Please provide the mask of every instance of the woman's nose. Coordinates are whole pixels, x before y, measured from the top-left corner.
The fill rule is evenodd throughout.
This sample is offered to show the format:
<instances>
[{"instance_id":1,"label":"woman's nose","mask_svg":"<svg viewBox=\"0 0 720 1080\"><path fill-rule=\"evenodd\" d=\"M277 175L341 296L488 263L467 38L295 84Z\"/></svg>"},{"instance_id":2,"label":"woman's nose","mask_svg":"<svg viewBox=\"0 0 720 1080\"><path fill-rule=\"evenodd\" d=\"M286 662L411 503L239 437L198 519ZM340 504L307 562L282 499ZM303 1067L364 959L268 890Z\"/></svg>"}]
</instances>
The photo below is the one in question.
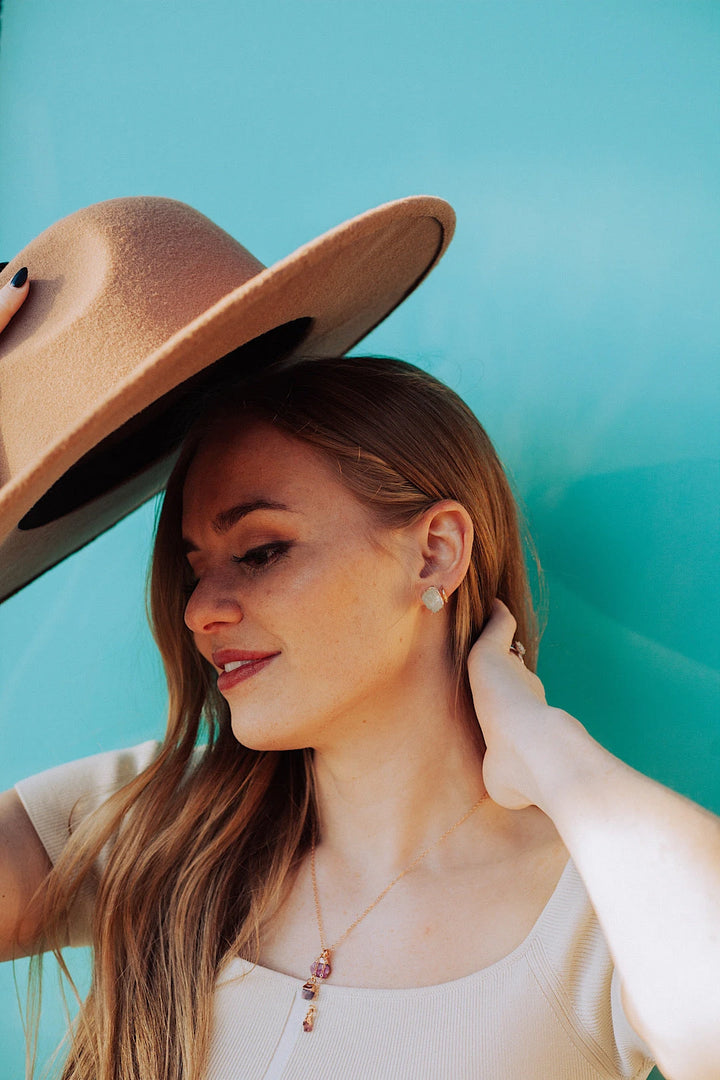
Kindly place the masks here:
<instances>
[{"instance_id":1,"label":"woman's nose","mask_svg":"<svg viewBox=\"0 0 720 1080\"><path fill-rule=\"evenodd\" d=\"M210 577L201 579L195 587L186 604L184 615L184 621L189 630L196 634L209 633L217 628L241 622L244 614L237 600L232 594L231 590L224 586L222 581Z\"/></svg>"}]
</instances>

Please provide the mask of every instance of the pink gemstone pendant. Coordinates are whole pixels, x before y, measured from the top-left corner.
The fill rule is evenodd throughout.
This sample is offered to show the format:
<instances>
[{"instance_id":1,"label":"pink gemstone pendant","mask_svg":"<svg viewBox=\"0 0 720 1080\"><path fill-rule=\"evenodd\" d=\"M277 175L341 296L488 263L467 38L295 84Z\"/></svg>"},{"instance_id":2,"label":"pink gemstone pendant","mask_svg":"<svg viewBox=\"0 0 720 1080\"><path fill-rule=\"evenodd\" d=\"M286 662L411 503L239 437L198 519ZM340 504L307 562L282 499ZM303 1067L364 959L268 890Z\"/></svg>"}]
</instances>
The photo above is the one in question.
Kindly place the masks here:
<instances>
[{"instance_id":1,"label":"pink gemstone pendant","mask_svg":"<svg viewBox=\"0 0 720 1080\"><path fill-rule=\"evenodd\" d=\"M319 989L318 980L327 979L331 973L330 954L328 949L323 949L320 955L311 965L311 978L302 985L301 997L312 1002L309 1007L303 1022L303 1030L310 1033L313 1029L316 1015L315 999L318 995Z\"/></svg>"},{"instance_id":2,"label":"pink gemstone pendant","mask_svg":"<svg viewBox=\"0 0 720 1080\"><path fill-rule=\"evenodd\" d=\"M322 951L321 955L315 960L311 966L311 975L320 979L327 979L331 973L331 966L329 960L329 952L327 949Z\"/></svg>"},{"instance_id":3,"label":"pink gemstone pendant","mask_svg":"<svg viewBox=\"0 0 720 1080\"><path fill-rule=\"evenodd\" d=\"M303 1022L303 1030L310 1033L313 1029L316 1013L315 1001L319 992L318 980L327 979L331 973L330 954L329 949L323 949L320 955L311 965L311 978L302 985L301 997L312 1002L309 1007Z\"/></svg>"},{"instance_id":4,"label":"pink gemstone pendant","mask_svg":"<svg viewBox=\"0 0 720 1080\"><path fill-rule=\"evenodd\" d=\"M313 1030L316 1011L315 1006L311 1005L309 1008L307 1013L303 1022L303 1030L306 1032L310 1032Z\"/></svg>"}]
</instances>

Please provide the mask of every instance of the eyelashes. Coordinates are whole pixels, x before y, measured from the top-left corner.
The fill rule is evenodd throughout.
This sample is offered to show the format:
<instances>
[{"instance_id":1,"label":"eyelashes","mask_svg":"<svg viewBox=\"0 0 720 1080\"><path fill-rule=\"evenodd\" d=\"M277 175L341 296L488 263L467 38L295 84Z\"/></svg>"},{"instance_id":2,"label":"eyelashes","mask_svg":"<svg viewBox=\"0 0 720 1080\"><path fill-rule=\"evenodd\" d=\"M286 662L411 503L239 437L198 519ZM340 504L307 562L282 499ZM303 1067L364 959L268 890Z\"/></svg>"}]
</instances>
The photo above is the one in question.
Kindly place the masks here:
<instances>
[{"instance_id":1,"label":"eyelashes","mask_svg":"<svg viewBox=\"0 0 720 1080\"><path fill-rule=\"evenodd\" d=\"M285 541L280 541L262 545L247 551L243 557L233 556L232 561L243 566L253 574L263 570L273 564L286 555L292 546L291 542Z\"/></svg>"},{"instance_id":2,"label":"eyelashes","mask_svg":"<svg viewBox=\"0 0 720 1080\"><path fill-rule=\"evenodd\" d=\"M292 541L274 541L247 550L243 556L232 556L232 562L243 567L244 571L251 576L257 575L268 569L288 554L293 545ZM194 576L190 564L185 563L185 579L183 585L183 590L186 600L190 597L197 585L199 579Z\"/></svg>"}]
</instances>

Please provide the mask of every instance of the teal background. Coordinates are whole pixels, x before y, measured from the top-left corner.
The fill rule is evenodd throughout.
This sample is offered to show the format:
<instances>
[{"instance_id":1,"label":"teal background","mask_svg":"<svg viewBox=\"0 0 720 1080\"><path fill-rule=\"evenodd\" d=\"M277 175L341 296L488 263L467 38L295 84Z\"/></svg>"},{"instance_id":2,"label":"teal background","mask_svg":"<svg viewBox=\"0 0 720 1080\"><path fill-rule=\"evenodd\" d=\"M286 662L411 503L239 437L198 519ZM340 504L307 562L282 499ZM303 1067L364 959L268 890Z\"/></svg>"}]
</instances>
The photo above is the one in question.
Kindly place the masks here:
<instances>
[{"instance_id":1,"label":"teal background","mask_svg":"<svg viewBox=\"0 0 720 1080\"><path fill-rule=\"evenodd\" d=\"M0 46L0 258L7 259L54 220L90 202L128 194L162 194L189 202L217 221L267 264L358 212L395 197L419 193L441 194L458 210L458 233L446 257L419 292L367 339L364 348L417 361L460 391L484 422L516 482L546 571L550 614L540 662L549 699L576 714L598 740L631 764L717 812L720 808L720 695L718 614L718 370L720 246L720 8L715 2L474 2L298 0L100 3L96 0L4 0ZM154 508L146 507L0 607L0 780L7 787L22 776L74 757L161 734L165 691L144 618L143 588ZM22 1075L22 1037L10 964L0 969L0 1080ZM61 1015L50 985L45 1051L61 1031Z\"/></svg>"}]
</instances>

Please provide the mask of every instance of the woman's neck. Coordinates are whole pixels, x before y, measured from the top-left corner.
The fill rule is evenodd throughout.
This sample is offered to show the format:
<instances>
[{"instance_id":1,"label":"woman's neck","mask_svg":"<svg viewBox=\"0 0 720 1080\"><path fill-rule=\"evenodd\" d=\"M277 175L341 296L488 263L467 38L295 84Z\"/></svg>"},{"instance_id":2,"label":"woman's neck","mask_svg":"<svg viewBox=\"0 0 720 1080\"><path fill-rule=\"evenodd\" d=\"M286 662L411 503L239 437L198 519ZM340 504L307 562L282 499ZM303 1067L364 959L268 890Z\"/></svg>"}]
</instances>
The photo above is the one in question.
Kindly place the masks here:
<instances>
[{"instance_id":1,"label":"woman's neck","mask_svg":"<svg viewBox=\"0 0 720 1080\"><path fill-rule=\"evenodd\" d=\"M434 678L419 677L395 694L390 690L383 701L375 699L364 716L361 709L352 719L346 717L335 729L341 736L314 750L314 768L323 853L337 866L365 875L369 866L378 880L390 878L404 869L421 850L432 843L486 793L482 777L483 742L471 704L460 694L456 708L454 683L450 672Z\"/></svg>"}]
</instances>

